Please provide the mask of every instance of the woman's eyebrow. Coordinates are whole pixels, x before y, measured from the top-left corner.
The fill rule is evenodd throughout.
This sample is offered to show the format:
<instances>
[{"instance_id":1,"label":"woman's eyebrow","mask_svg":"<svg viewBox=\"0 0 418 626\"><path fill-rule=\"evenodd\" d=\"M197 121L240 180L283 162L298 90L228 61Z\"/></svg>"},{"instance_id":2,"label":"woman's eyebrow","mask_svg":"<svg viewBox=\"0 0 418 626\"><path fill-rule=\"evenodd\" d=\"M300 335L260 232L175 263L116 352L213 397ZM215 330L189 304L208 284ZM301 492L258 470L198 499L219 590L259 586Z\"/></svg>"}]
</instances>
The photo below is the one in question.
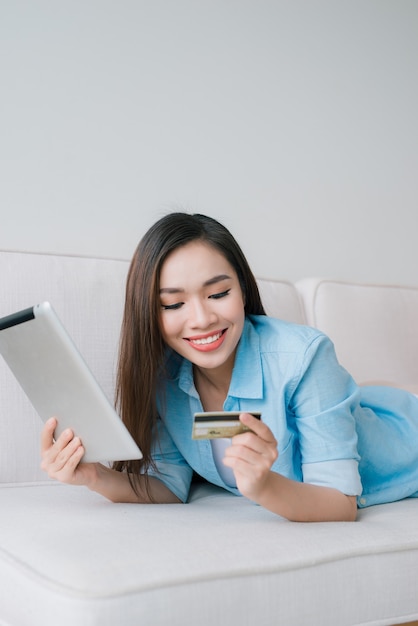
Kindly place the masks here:
<instances>
[{"instance_id":1,"label":"woman's eyebrow","mask_svg":"<svg viewBox=\"0 0 418 626\"><path fill-rule=\"evenodd\" d=\"M165 293L172 294L184 292L184 289L178 288L172 288L166 287L168 288L160 288L160 289L159 293L161 294Z\"/></svg>"},{"instance_id":2,"label":"woman's eyebrow","mask_svg":"<svg viewBox=\"0 0 418 626\"><path fill-rule=\"evenodd\" d=\"M232 279L230 275L225 274L221 274L213 277L204 282L203 285L204 287L213 285L224 280ZM160 288L160 294L173 294L180 293L184 292L184 289L175 287L168 287L164 288Z\"/></svg>"},{"instance_id":3,"label":"woman's eyebrow","mask_svg":"<svg viewBox=\"0 0 418 626\"><path fill-rule=\"evenodd\" d=\"M203 286L211 286L209 285L215 284L224 280L231 279L231 276L230 276L226 274L222 274L215 276L208 280L203 283Z\"/></svg>"}]
</instances>

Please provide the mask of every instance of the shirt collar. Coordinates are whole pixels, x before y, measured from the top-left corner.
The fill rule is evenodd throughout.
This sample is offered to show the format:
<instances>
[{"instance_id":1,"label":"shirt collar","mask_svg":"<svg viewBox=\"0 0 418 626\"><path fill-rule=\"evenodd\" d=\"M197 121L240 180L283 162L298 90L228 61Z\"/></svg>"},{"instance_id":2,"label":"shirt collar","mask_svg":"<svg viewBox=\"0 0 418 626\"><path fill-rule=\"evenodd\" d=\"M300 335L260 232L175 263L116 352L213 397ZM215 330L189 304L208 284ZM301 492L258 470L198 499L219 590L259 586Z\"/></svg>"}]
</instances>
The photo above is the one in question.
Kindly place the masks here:
<instances>
[{"instance_id":1,"label":"shirt collar","mask_svg":"<svg viewBox=\"0 0 418 626\"><path fill-rule=\"evenodd\" d=\"M246 318L241 338L237 347L237 351L228 395L239 398L263 398L262 366L261 362L260 339L256 331L250 318Z\"/></svg>"}]
</instances>

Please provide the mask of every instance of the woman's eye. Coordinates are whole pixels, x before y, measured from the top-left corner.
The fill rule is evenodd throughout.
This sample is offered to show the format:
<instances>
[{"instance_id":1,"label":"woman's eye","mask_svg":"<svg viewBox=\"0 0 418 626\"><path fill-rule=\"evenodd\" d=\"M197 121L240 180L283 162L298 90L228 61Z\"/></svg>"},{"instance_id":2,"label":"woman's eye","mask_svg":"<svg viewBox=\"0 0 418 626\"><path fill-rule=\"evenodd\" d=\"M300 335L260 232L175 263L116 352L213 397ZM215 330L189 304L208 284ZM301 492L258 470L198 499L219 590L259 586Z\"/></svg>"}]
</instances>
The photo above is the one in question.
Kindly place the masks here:
<instances>
[{"instance_id":1,"label":"woman's eye","mask_svg":"<svg viewBox=\"0 0 418 626\"><path fill-rule=\"evenodd\" d=\"M183 303L181 302L169 305L167 305L161 304L162 309L165 310L174 310L179 309L182 305Z\"/></svg>"},{"instance_id":2,"label":"woman's eye","mask_svg":"<svg viewBox=\"0 0 418 626\"><path fill-rule=\"evenodd\" d=\"M209 297L213 299L218 299L222 298L226 296L230 293L230 289L227 290L220 293L214 294L210 296Z\"/></svg>"}]
</instances>

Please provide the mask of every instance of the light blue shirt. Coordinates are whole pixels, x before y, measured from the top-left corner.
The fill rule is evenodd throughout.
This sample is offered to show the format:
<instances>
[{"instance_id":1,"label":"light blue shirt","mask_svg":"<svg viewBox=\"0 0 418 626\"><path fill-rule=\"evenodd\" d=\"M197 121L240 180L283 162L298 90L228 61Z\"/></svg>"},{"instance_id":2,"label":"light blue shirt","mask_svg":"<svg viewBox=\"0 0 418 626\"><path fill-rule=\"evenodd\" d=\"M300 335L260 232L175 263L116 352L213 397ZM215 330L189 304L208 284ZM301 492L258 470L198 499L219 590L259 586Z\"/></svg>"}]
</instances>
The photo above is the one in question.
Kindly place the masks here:
<instances>
[{"instance_id":1,"label":"light blue shirt","mask_svg":"<svg viewBox=\"0 0 418 626\"><path fill-rule=\"evenodd\" d=\"M246 319L242 336L238 345L229 391L222 408L227 411L261 411L263 420L272 431L278 443L279 456L271 469L291 479L335 488L348 495L358 496L359 507L402 498L418 493L418 399L405 392L381 387L359 388L337 360L332 342L322 333L315 329L263 316L251 316ZM209 481L234 493L239 493L222 471L218 471L219 459L214 459L211 441L191 439L193 414L203 410L193 379L192 364L173 352L169 352L166 375L162 380L158 403L160 417L153 455L157 471L150 471L182 500L187 501L193 470ZM404 446L394 455L394 434L411 437L411 432L405 433L406 423L414 410L414 444L406 460ZM376 411L375 406L382 408L380 415Z\"/></svg>"}]
</instances>

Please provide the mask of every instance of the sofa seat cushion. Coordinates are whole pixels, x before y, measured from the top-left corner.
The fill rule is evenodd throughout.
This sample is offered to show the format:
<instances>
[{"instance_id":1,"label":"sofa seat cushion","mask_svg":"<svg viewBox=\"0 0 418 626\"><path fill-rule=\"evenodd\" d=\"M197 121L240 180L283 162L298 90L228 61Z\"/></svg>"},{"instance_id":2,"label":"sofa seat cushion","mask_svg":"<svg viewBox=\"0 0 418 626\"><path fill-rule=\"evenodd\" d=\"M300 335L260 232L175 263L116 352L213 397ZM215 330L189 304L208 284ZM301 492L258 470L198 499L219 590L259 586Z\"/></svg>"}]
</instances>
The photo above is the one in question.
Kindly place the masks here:
<instances>
[{"instance_id":1,"label":"sofa seat cushion","mask_svg":"<svg viewBox=\"0 0 418 626\"><path fill-rule=\"evenodd\" d=\"M418 571L418 499L361 510L357 523L296 524L286 521L244 499L205 483L195 485L189 505L139 505L113 504L88 490L60 485L0 488L0 587L2 591L0 623L21 626L65 626L122 625L219 626L235 624L270 626L272 614L280 624L310 625L315 614L315 623L324 626L356 624L389 624L418 618L418 597L416 590Z\"/></svg>"}]
</instances>

